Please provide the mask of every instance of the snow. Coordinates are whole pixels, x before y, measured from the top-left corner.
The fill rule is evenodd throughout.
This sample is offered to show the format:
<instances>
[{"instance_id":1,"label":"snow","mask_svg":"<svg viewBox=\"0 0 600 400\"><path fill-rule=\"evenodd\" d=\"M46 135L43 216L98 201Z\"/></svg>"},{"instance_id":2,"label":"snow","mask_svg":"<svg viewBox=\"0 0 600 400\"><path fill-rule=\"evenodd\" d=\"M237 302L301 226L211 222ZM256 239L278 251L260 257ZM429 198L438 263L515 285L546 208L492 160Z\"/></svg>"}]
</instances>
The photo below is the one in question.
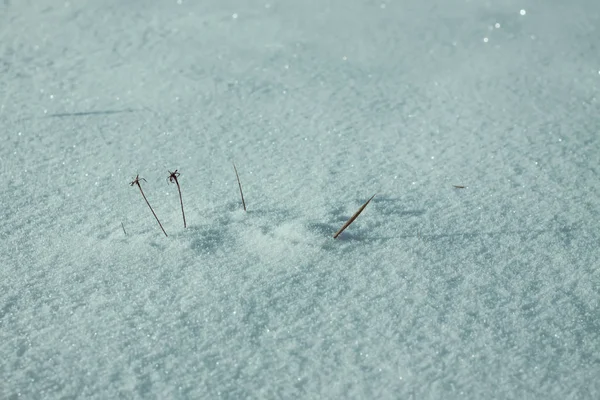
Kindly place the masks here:
<instances>
[{"instance_id":1,"label":"snow","mask_svg":"<svg viewBox=\"0 0 600 400\"><path fill-rule=\"evenodd\" d=\"M103 1L0 1L0 201L0 399L107 398L415 398L499 398L600 399L600 352L599 115L600 55L596 48L600 6L594 1L418 1L320 0ZM176 185L167 183L168 171L178 170L188 227L184 230ZM143 190L169 236L164 236L137 188L128 185L139 172ZM374 193L376 198L337 240L331 237ZM232 163L236 163L249 212L243 211Z\"/></svg>"}]
</instances>

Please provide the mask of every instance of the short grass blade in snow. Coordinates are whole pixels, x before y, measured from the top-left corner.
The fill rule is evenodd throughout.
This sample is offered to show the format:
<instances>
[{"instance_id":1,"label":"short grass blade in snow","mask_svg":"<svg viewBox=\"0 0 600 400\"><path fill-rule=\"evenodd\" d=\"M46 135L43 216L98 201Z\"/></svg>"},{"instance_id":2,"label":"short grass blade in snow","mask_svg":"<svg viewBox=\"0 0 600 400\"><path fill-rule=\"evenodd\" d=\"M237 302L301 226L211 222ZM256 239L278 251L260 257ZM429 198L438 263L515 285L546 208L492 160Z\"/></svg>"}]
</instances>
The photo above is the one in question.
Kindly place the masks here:
<instances>
[{"instance_id":1,"label":"short grass blade in snow","mask_svg":"<svg viewBox=\"0 0 600 400\"><path fill-rule=\"evenodd\" d=\"M178 182L178 178L180 174L177 169L174 172L168 171L170 175L167 179L168 179L168 181L172 183L175 182L177 185L178 190L179 194L182 213L183 218L184 228L186 228L187 227L183 204L182 199L182 197L179 183Z\"/></svg>"},{"instance_id":2,"label":"short grass blade in snow","mask_svg":"<svg viewBox=\"0 0 600 400\"><path fill-rule=\"evenodd\" d=\"M245 202L242 190L242 188L237 170L237 169L234 163L233 164L233 165L237 180L239 188L244 211L247 211L246 208Z\"/></svg>"},{"instance_id":3,"label":"short grass blade in snow","mask_svg":"<svg viewBox=\"0 0 600 400\"><path fill-rule=\"evenodd\" d=\"M347 221L333 237L335 239L357 218L369 203L375 196L374 194L370 199L366 201L366 203L362 205L356 213Z\"/></svg>"},{"instance_id":4,"label":"short grass blade in snow","mask_svg":"<svg viewBox=\"0 0 600 400\"><path fill-rule=\"evenodd\" d=\"M148 206L152 212L160 227L165 235L166 236L168 236L162 225L159 220L156 214L150 205L141 187L140 180L140 179L146 181L145 179L141 178L139 178L139 173L131 183L130 181L130 186L132 186L137 185L142 195Z\"/></svg>"},{"instance_id":5,"label":"short grass blade in snow","mask_svg":"<svg viewBox=\"0 0 600 400\"><path fill-rule=\"evenodd\" d=\"M121 221L122 228L125 235L127 235L127 233L124 227L123 221L122 223Z\"/></svg>"}]
</instances>

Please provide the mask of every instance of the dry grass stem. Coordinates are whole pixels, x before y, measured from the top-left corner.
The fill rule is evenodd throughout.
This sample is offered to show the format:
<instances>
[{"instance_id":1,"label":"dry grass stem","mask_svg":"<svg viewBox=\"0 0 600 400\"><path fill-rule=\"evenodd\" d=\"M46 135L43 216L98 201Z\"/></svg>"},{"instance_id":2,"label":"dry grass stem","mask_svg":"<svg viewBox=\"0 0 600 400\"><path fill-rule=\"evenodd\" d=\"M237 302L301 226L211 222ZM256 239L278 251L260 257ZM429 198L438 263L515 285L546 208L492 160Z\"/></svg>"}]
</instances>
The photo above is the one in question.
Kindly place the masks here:
<instances>
[{"instance_id":1,"label":"dry grass stem","mask_svg":"<svg viewBox=\"0 0 600 400\"><path fill-rule=\"evenodd\" d=\"M173 172L169 171L170 176L166 179L171 183L175 182L177 186L179 194L181 208L182 212L184 227L185 229L187 226L186 221L183 204L181 190L180 191L180 186L178 180L178 176L179 178L180 174L177 169Z\"/></svg>"},{"instance_id":2,"label":"dry grass stem","mask_svg":"<svg viewBox=\"0 0 600 400\"><path fill-rule=\"evenodd\" d=\"M139 178L139 173L131 183L130 181L130 186L132 186L137 185L143 197L159 225L166 237L167 236L168 238L168 236L157 216L147 199L141 187L140 180L144 180L145 182L145 179L141 178Z\"/></svg>"},{"instance_id":3,"label":"dry grass stem","mask_svg":"<svg viewBox=\"0 0 600 400\"><path fill-rule=\"evenodd\" d=\"M242 188L239 177L237 169L235 165L235 163L233 163L233 165L237 180L239 188L244 211L247 211L243 194Z\"/></svg>"},{"instance_id":4,"label":"dry grass stem","mask_svg":"<svg viewBox=\"0 0 600 400\"><path fill-rule=\"evenodd\" d=\"M357 218L369 203L375 196L374 194L370 199L366 201L350 219L341 227L339 231L337 231L333 237L335 239Z\"/></svg>"}]
</instances>

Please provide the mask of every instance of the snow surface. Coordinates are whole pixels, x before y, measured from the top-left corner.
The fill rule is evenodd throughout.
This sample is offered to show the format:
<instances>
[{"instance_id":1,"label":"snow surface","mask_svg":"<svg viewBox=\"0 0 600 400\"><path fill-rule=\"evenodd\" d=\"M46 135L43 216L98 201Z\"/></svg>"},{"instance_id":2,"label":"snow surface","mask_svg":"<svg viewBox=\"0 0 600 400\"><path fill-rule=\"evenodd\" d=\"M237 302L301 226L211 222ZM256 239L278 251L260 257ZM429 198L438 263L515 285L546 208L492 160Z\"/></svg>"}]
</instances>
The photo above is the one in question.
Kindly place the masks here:
<instances>
[{"instance_id":1,"label":"snow surface","mask_svg":"<svg viewBox=\"0 0 600 400\"><path fill-rule=\"evenodd\" d=\"M600 3L596 0L471 0L260 0L156 1L140 0L0 0L0 238L0 399L138 398L509 399L600 399L600 189L600 50ZM136 188L127 185L138 173L148 181L141 184L170 237L165 238ZM167 184L168 170L178 170L189 227L183 229L176 186ZM337 241L331 236L375 192L377 196ZM242 211L232 161L239 170L249 212Z\"/></svg>"}]
</instances>

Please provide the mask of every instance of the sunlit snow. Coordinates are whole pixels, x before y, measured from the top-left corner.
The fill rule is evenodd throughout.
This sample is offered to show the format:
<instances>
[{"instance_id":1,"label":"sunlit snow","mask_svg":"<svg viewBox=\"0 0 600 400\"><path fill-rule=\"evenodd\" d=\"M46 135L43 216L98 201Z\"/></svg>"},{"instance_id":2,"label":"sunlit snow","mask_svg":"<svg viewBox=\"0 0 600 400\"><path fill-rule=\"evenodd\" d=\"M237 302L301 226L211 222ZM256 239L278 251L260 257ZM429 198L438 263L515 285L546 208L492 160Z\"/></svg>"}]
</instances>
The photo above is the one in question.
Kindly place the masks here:
<instances>
[{"instance_id":1,"label":"sunlit snow","mask_svg":"<svg viewBox=\"0 0 600 400\"><path fill-rule=\"evenodd\" d=\"M269 0L91 0L87 1L3 0L0 9L0 399L178 399L600 399L600 102L599 1L586 0L471 1ZM177 170L188 227L184 229L177 186L168 182L169 172ZM374 194L372 202L336 240L332 236ZM139 174L143 191L169 237L165 237L133 180ZM248 211L243 210L233 163L238 171Z\"/></svg>"}]
</instances>

